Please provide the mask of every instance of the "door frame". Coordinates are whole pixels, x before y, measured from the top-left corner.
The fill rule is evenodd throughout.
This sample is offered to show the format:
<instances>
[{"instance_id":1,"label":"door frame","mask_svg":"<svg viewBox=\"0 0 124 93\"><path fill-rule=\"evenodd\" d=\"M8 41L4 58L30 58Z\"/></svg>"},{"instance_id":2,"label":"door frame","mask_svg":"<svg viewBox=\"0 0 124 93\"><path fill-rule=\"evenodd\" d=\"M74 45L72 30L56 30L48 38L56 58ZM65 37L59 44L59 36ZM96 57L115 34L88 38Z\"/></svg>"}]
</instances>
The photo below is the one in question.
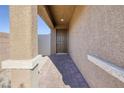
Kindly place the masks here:
<instances>
[{"instance_id":1,"label":"door frame","mask_svg":"<svg viewBox=\"0 0 124 93\"><path fill-rule=\"evenodd\" d=\"M68 30L66 29L56 29L56 53L68 53ZM57 52L57 31L59 30L65 30L66 32L66 52Z\"/></svg>"}]
</instances>

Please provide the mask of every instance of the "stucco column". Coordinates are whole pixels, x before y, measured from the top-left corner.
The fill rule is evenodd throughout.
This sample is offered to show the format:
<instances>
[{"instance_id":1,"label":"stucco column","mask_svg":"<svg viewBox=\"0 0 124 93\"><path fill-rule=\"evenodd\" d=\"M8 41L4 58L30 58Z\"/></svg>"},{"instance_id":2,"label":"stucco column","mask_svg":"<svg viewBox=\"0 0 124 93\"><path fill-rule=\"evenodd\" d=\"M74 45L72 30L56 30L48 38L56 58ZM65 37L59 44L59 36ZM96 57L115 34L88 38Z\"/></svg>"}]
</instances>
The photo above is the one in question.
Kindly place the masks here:
<instances>
[{"instance_id":1,"label":"stucco column","mask_svg":"<svg viewBox=\"0 0 124 93\"><path fill-rule=\"evenodd\" d=\"M31 59L38 55L37 41L37 6L10 6L10 33L11 31L10 38L10 55L12 60L26 60ZM31 70L19 69L13 69L12 72L11 83L11 87L32 87L32 72Z\"/></svg>"}]
</instances>

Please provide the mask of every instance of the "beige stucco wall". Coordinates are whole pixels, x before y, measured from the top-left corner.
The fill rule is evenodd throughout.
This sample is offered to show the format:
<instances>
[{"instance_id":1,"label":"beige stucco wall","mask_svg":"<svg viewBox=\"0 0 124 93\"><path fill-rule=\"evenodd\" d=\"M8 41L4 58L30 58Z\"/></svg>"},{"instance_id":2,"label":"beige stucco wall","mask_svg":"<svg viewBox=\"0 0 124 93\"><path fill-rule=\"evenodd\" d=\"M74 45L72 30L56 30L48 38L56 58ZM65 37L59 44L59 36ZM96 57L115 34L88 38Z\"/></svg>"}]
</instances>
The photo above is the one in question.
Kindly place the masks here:
<instances>
[{"instance_id":1,"label":"beige stucco wall","mask_svg":"<svg viewBox=\"0 0 124 93\"><path fill-rule=\"evenodd\" d=\"M124 6L81 6L77 6L75 10L74 14L70 23L69 30L69 48L70 54L73 59L83 75L91 87L124 87L124 83L121 82L117 79L113 77L98 67L92 63L88 61L87 56L87 54L93 54L106 60L111 62L116 65L123 67L124 67L124 11Z\"/></svg>"},{"instance_id":2,"label":"beige stucco wall","mask_svg":"<svg viewBox=\"0 0 124 93\"><path fill-rule=\"evenodd\" d=\"M38 43L37 30L37 6L33 5L16 6L16 5L14 6L9 6L10 18L10 43L11 47L10 50L10 55L11 59L29 59L36 56L38 53L38 45L37 47Z\"/></svg>"},{"instance_id":3,"label":"beige stucco wall","mask_svg":"<svg viewBox=\"0 0 124 93\"><path fill-rule=\"evenodd\" d=\"M2 32L0 32L0 64L1 64L1 61L5 60L9 58L9 34L8 33L2 33ZM0 65L1 66L1 65ZM1 67L0 67L1 68ZM0 70L1 70L1 69Z\"/></svg>"},{"instance_id":4,"label":"beige stucco wall","mask_svg":"<svg viewBox=\"0 0 124 93\"><path fill-rule=\"evenodd\" d=\"M15 60L22 60L31 59L37 56L38 54L38 45L37 28L37 6L33 5L29 5L19 6L15 5L17 6L9 6L10 18L10 47L10 59ZM31 70L27 70L23 69L25 70L12 70L11 73L11 86L14 87L30 87L34 86L32 84L33 72ZM24 77L25 75L25 79L21 79ZM20 77L21 76L23 77Z\"/></svg>"},{"instance_id":5,"label":"beige stucco wall","mask_svg":"<svg viewBox=\"0 0 124 93\"><path fill-rule=\"evenodd\" d=\"M46 55L50 55L51 53L51 43L52 45L51 40L51 35L50 34L48 35L38 35L38 53L41 54ZM10 55L9 54L9 48L10 50L9 41L10 43L9 36L11 34L7 33L4 33L0 32L0 61L2 61L8 59Z\"/></svg>"},{"instance_id":6,"label":"beige stucco wall","mask_svg":"<svg viewBox=\"0 0 124 93\"><path fill-rule=\"evenodd\" d=\"M39 54L44 55L50 55L51 53L51 34L48 34L44 35L38 35L38 50Z\"/></svg>"}]
</instances>

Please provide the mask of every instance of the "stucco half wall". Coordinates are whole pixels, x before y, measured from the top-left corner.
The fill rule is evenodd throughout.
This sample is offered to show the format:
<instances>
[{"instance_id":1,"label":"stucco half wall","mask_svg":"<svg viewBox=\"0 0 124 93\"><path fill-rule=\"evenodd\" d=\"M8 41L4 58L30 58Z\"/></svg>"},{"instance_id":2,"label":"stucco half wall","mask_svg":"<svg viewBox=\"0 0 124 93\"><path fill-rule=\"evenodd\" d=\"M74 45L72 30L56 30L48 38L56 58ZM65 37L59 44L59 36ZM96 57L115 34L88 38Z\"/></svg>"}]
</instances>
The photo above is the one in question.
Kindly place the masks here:
<instances>
[{"instance_id":1,"label":"stucco half wall","mask_svg":"<svg viewBox=\"0 0 124 93\"><path fill-rule=\"evenodd\" d=\"M38 53L42 55L50 55L51 53L51 34L45 34L43 35L38 35Z\"/></svg>"},{"instance_id":2,"label":"stucco half wall","mask_svg":"<svg viewBox=\"0 0 124 93\"><path fill-rule=\"evenodd\" d=\"M10 50L9 52L10 48L10 44L9 46L10 42L9 44L10 40L9 37L9 33L4 33L0 32L0 63L1 65L1 61L9 59L10 55ZM50 44L51 40L51 35L49 34L47 35L38 35L38 50L39 54L46 55L50 55L51 53L51 42Z\"/></svg>"},{"instance_id":3,"label":"stucco half wall","mask_svg":"<svg viewBox=\"0 0 124 93\"><path fill-rule=\"evenodd\" d=\"M116 65L123 67L124 67L124 11L124 6L77 6L72 17L69 27L69 51L72 58L75 62L78 67L91 87L124 87L124 83L123 83L114 77L113 77L103 70L94 64L88 61L87 56L88 54L92 54L100 57L111 62Z\"/></svg>"},{"instance_id":4,"label":"stucco half wall","mask_svg":"<svg viewBox=\"0 0 124 93\"><path fill-rule=\"evenodd\" d=\"M9 34L8 33L4 33L0 32L0 67L1 69L1 61L5 60L9 58L9 46L10 48L9 43ZM1 71L2 70L0 70L0 71Z\"/></svg>"}]
</instances>

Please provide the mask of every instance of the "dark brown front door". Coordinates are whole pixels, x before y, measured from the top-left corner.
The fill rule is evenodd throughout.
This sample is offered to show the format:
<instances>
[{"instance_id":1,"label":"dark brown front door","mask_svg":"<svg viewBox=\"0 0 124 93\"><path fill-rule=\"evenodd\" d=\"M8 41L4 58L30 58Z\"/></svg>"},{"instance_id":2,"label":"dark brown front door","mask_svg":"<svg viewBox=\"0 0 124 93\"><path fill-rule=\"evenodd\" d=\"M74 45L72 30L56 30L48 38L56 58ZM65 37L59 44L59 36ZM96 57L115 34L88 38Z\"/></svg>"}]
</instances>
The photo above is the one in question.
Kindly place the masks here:
<instances>
[{"instance_id":1,"label":"dark brown front door","mask_svg":"<svg viewBox=\"0 0 124 93\"><path fill-rule=\"evenodd\" d=\"M58 29L57 31L56 38L57 36L56 41L56 47L57 45L56 52L59 53L67 53L67 30Z\"/></svg>"}]
</instances>

